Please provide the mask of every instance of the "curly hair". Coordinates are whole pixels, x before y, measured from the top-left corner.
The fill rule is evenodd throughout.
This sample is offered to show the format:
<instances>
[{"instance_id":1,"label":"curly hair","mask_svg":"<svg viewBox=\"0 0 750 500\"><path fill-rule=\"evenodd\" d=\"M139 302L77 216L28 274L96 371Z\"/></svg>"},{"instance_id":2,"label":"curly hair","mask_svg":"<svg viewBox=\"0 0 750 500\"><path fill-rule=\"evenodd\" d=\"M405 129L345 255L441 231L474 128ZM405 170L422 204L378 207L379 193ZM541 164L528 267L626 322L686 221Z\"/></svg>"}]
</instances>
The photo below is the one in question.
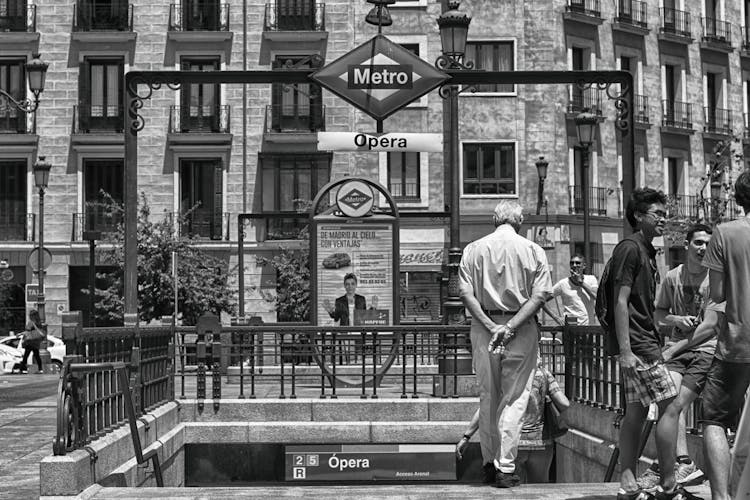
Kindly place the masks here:
<instances>
[{"instance_id":1,"label":"curly hair","mask_svg":"<svg viewBox=\"0 0 750 500\"><path fill-rule=\"evenodd\" d=\"M738 177L735 183L735 198L738 204L741 205L746 213L750 212L750 171L744 170Z\"/></svg>"},{"instance_id":2,"label":"curly hair","mask_svg":"<svg viewBox=\"0 0 750 500\"><path fill-rule=\"evenodd\" d=\"M666 196L662 191L646 187L645 187L635 189L632 193L626 209L626 217L631 227L635 229L638 223L635 217L635 212L646 213L650 205L656 203L666 204L667 201Z\"/></svg>"}]
</instances>

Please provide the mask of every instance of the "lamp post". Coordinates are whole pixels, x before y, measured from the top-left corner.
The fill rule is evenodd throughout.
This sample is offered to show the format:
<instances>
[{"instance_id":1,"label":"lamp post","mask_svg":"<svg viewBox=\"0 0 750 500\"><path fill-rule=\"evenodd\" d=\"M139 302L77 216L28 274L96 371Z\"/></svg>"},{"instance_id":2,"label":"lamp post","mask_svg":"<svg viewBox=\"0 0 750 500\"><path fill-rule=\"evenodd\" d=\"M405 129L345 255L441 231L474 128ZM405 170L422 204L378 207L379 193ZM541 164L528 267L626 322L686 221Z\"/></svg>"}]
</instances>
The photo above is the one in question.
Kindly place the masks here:
<instances>
[{"instance_id":1,"label":"lamp post","mask_svg":"<svg viewBox=\"0 0 750 500\"><path fill-rule=\"evenodd\" d=\"M588 170L589 166L588 161L589 149L593 143L598 120L597 116L587 109L585 109L575 117L575 121L578 138L581 149L581 164L582 170L581 185L583 205L584 239L584 254L586 262L590 264L590 220L589 175Z\"/></svg>"},{"instance_id":2,"label":"lamp post","mask_svg":"<svg viewBox=\"0 0 750 500\"><path fill-rule=\"evenodd\" d=\"M722 184L719 178L724 170L720 170L711 173L710 191L711 197L711 220L713 225L720 224L723 210L719 207L722 203L721 196L722 188Z\"/></svg>"},{"instance_id":3,"label":"lamp post","mask_svg":"<svg viewBox=\"0 0 750 500\"><path fill-rule=\"evenodd\" d=\"M9 101L20 110L25 113L31 113L35 112L39 105L39 95L43 92L46 79L46 74L48 67L48 63L42 61L39 54L35 52L31 61L27 62L25 66L28 81L28 85L34 97L33 102L29 99L18 100L6 91L0 88L0 96Z\"/></svg>"},{"instance_id":4,"label":"lamp post","mask_svg":"<svg viewBox=\"0 0 750 500\"><path fill-rule=\"evenodd\" d=\"M544 184L546 179L548 167L548 162L541 155L535 163L537 169L539 181L538 192L538 197L536 215L540 215L542 206L546 205L543 200L544 190Z\"/></svg>"},{"instance_id":5,"label":"lamp post","mask_svg":"<svg viewBox=\"0 0 750 500\"><path fill-rule=\"evenodd\" d=\"M39 189L39 251L37 252L38 260L38 280L39 290L37 296L37 308L42 324L42 328L46 335L47 330L45 308L44 277L45 272L43 264L44 242L44 199L45 191L48 185L50 172L52 165L45 161L45 156L40 156L33 166L33 172L36 187ZM40 350L40 356L44 367L48 367L50 363L50 356L47 350L47 343L45 338L41 343Z\"/></svg>"}]
</instances>

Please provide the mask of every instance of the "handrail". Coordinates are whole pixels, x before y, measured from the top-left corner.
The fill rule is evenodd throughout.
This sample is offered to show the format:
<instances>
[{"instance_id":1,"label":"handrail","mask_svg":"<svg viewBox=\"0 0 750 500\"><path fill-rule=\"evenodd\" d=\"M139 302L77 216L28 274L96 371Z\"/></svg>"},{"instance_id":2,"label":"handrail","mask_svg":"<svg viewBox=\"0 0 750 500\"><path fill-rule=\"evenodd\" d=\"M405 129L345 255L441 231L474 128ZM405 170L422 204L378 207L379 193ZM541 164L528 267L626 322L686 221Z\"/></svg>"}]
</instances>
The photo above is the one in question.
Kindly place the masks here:
<instances>
[{"instance_id":1,"label":"handrail","mask_svg":"<svg viewBox=\"0 0 750 500\"><path fill-rule=\"evenodd\" d=\"M144 454L137 426L137 416L130 387L128 373L128 365L122 362L106 363L73 363L71 359L67 359L64 363L58 388L57 423L57 432L53 445L53 451L55 455L64 455L71 450L70 445L76 445L84 437L79 427L73 436L69 436L70 424L83 426L83 420L78 418L81 403L80 398L81 388L77 387L77 375L92 374L97 375L112 371L116 372L120 390L114 396L122 396L122 401L129 425L136 459L139 465L152 460L157 487L164 487L162 471L158 455L158 449L154 448ZM75 417L70 421L70 411Z\"/></svg>"}]
</instances>

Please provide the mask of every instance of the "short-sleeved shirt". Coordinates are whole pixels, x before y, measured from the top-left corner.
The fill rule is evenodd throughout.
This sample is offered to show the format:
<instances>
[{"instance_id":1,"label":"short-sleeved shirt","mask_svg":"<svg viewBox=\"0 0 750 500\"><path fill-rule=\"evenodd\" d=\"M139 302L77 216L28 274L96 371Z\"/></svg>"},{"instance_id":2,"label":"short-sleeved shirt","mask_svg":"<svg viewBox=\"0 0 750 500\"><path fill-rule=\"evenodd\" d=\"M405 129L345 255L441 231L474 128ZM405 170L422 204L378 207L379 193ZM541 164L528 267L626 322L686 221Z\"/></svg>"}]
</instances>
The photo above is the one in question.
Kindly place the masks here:
<instances>
[{"instance_id":1,"label":"short-sleeved shirt","mask_svg":"<svg viewBox=\"0 0 750 500\"><path fill-rule=\"evenodd\" d=\"M494 232L467 245L463 252L459 270L459 283L461 294L472 294L486 310L500 310L512 312L518 311L535 293L551 294L552 286L546 254L539 245L517 234L513 227L505 223L497 227Z\"/></svg>"},{"instance_id":2,"label":"short-sleeved shirt","mask_svg":"<svg viewBox=\"0 0 750 500\"><path fill-rule=\"evenodd\" d=\"M709 269L723 273L724 295L726 300L725 311L725 327L720 329L717 338L716 357L727 362L746 363L750 362L750 291L747 286L750 281L750 221L747 217L721 224L715 228L701 264Z\"/></svg>"},{"instance_id":3,"label":"short-sleeved shirt","mask_svg":"<svg viewBox=\"0 0 750 500\"><path fill-rule=\"evenodd\" d=\"M691 276L685 265L681 264L675 268L667 272L658 292L655 304L657 308L664 309L675 315L702 317L709 302L708 282L708 273L706 269L697 276ZM686 338L695 330L683 331L673 326L670 339L670 344ZM716 346L716 338L714 337L708 341L698 346L694 350L713 354Z\"/></svg>"},{"instance_id":4,"label":"short-sleeved shirt","mask_svg":"<svg viewBox=\"0 0 750 500\"><path fill-rule=\"evenodd\" d=\"M596 325L598 322L594 309L596 298L596 294L599 284L597 278L592 275L583 275L583 283L592 291L592 295L582 286L578 286L572 283L570 278L565 278L557 282L553 288L553 297L561 297L565 316L569 316L577 318L579 325Z\"/></svg>"},{"instance_id":5,"label":"short-sleeved shirt","mask_svg":"<svg viewBox=\"0 0 750 500\"><path fill-rule=\"evenodd\" d=\"M528 450L543 449L545 445L551 444L552 440L543 437L545 396L549 396L561 390L555 378L549 370L543 367L537 367L533 379L532 386L526 410L522 419L522 433L519 444L519 448Z\"/></svg>"},{"instance_id":6,"label":"short-sleeved shirt","mask_svg":"<svg viewBox=\"0 0 750 500\"><path fill-rule=\"evenodd\" d=\"M661 359L661 341L654 322L654 310L655 292L658 276L655 259L656 251L651 242L646 240L641 231L639 231L626 238L615 247L611 259L610 278L614 291L617 286L629 286L631 290L628 302L629 328L630 343L632 352L646 362L653 362ZM616 293L613 298L616 302Z\"/></svg>"}]
</instances>

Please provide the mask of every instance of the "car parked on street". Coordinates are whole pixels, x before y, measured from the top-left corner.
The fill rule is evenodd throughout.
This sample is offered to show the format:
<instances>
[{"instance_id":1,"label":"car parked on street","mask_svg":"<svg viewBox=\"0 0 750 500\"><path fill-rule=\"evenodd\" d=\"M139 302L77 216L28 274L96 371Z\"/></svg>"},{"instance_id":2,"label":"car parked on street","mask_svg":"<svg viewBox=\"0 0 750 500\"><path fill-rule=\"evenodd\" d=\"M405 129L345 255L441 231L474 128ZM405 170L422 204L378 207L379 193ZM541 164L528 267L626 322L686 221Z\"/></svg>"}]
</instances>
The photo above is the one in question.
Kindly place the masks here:
<instances>
[{"instance_id":1,"label":"car parked on street","mask_svg":"<svg viewBox=\"0 0 750 500\"><path fill-rule=\"evenodd\" d=\"M0 338L0 369L5 373L12 373L21 363L24 351L22 344L23 334L12 334L8 336ZM57 372L62 366L62 362L65 355L65 345L61 339L52 335L47 335L47 349L50 354L53 367ZM28 359L28 364L33 365L33 359Z\"/></svg>"}]
</instances>

